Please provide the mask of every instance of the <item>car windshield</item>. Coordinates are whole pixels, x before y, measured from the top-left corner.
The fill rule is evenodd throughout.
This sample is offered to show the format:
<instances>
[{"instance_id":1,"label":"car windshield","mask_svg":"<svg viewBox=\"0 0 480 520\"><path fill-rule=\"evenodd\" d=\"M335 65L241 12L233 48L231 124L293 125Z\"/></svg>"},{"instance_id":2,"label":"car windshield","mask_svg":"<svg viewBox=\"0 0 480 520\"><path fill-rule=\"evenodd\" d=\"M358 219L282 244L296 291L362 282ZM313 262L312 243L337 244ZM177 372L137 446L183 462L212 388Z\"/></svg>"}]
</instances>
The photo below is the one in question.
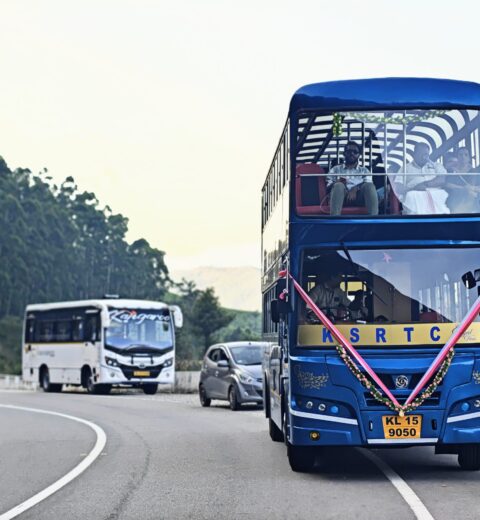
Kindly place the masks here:
<instances>
[{"instance_id":1,"label":"car windshield","mask_svg":"<svg viewBox=\"0 0 480 520\"><path fill-rule=\"evenodd\" d=\"M297 214L305 216L340 215L377 215L464 214L480 213L480 167L479 146L480 112L476 110L454 109L408 110L360 112L349 111L326 114L309 113L299 117L296 157L296 193ZM351 196L345 200L345 193L351 191Z\"/></svg>"},{"instance_id":2,"label":"car windshield","mask_svg":"<svg viewBox=\"0 0 480 520\"><path fill-rule=\"evenodd\" d=\"M109 308L110 321L110 325L106 330L106 342L107 346L113 347L117 350L123 350L130 353L133 352L162 350L173 346L173 339L171 319L168 309L163 310L155 309L151 310L141 309L119 309Z\"/></svg>"},{"instance_id":3,"label":"car windshield","mask_svg":"<svg viewBox=\"0 0 480 520\"><path fill-rule=\"evenodd\" d=\"M242 346L230 347L231 353L236 364L243 365L258 365L262 363L263 349L259 346L248 345L250 346Z\"/></svg>"},{"instance_id":4,"label":"car windshield","mask_svg":"<svg viewBox=\"0 0 480 520\"><path fill-rule=\"evenodd\" d=\"M395 249L345 250L307 250L304 255L302 283L317 306L338 326L349 324L344 330L353 342L362 341L362 333L365 341L380 344L390 336L399 344L403 341L420 344L446 341L455 327L465 316L477 297L477 289L467 289L462 281L462 275L480 268L479 248ZM300 343L311 343L323 334L314 331L319 327L308 328L321 322L302 301L299 306ZM464 335L463 341L478 342L480 337L480 323L472 323L468 337Z\"/></svg>"}]
</instances>

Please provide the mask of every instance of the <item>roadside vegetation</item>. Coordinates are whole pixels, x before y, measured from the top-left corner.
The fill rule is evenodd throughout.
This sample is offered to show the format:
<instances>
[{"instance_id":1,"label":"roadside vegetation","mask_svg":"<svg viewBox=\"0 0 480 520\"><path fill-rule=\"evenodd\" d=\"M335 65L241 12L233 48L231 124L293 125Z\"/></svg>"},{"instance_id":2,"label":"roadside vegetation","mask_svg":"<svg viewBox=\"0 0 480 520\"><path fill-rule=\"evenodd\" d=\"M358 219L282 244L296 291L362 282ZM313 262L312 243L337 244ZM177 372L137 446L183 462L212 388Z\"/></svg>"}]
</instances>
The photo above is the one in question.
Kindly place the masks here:
<instances>
[{"instance_id":1,"label":"roadside vegetation","mask_svg":"<svg viewBox=\"0 0 480 520\"><path fill-rule=\"evenodd\" d=\"M80 190L71 176L59 185L53 183L46 170L36 174L27 169L11 170L0 156L0 373L21 373L21 333L23 312L28 303L98 298L106 294L117 294L125 298L148 299L178 304L184 312L184 328L179 332L177 340L177 358L180 366L190 363L194 366L210 343L217 341L231 341L243 339L258 339L260 328L259 313L230 310L221 307L213 289L199 290L192 281L172 282L164 258L166 253L151 246L147 240L139 239L131 243L127 242L128 219L120 214L115 214L109 206L102 206L94 193Z\"/></svg>"}]
</instances>

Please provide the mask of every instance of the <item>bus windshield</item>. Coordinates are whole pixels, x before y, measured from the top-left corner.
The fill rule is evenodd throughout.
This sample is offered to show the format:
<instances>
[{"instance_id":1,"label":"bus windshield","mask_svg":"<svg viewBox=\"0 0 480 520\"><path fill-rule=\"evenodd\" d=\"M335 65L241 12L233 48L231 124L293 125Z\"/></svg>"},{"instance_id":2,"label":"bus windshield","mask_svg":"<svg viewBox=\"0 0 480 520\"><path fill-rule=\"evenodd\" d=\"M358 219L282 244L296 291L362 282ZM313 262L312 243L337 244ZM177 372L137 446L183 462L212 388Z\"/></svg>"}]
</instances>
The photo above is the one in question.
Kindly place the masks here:
<instances>
[{"instance_id":1,"label":"bus windshield","mask_svg":"<svg viewBox=\"0 0 480 520\"><path fill-rule=\"evenodd\" d=\"M428 342L440 341L462 320L477 297L476 292L466 288L461 278L467 271L473 271L479 267L479 251L475 248L391 249L345 249L336 251L311 249L304 252L303 269L303 284L318 307L336 324L354 323L361 326L371 324L420 324L437 324L451 324L431 327L425 332ZM299 323L309 325L320 323L311 310L302 303L299 307ZM402 334L408 339L416 328L401 326ZM473 330L480 325L472 324Z\"/></svg>"},{"instance_id":2,"label":"bus windshield","mask_svg":"<svg viewBox=\"0 0 480 520\"><path fill-rule=\"evenodd\" d=\"M105 343L106 347L118 352L124 352L129 354L138 353L152 353L164 350L171 350L173 346L173 328L170 315L168 309L163 310L155 309L151 310L141 309L119 309L109 308L110 324L106 331Z\"/></svg>"},{"instance_id":3,"label":"bus windshield","mask_svg":"<svg viewBox=\"0 0 480 520\"><path fill-rule=\"evenodd\" d=\"M297 126L296 174L297 214L305 216L340 215L399 215L480 214L480 173L479 140L480 114L478 110L455 109L360 111L349 111L326 114L309 113L299 115Z\"/></svg>"}]
</instances>

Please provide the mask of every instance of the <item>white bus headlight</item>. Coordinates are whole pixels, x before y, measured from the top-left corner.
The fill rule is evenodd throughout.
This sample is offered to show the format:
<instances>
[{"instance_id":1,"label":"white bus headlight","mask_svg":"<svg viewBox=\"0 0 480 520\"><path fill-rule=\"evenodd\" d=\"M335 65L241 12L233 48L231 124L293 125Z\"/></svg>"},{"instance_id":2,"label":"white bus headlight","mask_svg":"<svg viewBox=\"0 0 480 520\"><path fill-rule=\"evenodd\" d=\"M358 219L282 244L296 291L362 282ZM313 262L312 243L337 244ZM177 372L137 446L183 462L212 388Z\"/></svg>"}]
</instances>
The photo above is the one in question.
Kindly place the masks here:
<instances>
[{"instance_id":1,"label":"white bus headlight","mask_svg":"<svg viewBox=\"0 0 480 520\"><path fill-rule=\"evenodd\" d=\"M163 366L164 368L172 366L173 362L173 359L171 358L167 360L163 363Z\"/></svg>"},{"instance_id":2,"label":"white bus headlight","mask_svg":"<svg viewBox=\"0 0 480 520\"><path fill-rule=\"evenodd\" d=\"M107 356L105 356L105 361L108 366L118 367L119 365L117 361L117 360L114 359Z\"/></svg>"}]
</instances>

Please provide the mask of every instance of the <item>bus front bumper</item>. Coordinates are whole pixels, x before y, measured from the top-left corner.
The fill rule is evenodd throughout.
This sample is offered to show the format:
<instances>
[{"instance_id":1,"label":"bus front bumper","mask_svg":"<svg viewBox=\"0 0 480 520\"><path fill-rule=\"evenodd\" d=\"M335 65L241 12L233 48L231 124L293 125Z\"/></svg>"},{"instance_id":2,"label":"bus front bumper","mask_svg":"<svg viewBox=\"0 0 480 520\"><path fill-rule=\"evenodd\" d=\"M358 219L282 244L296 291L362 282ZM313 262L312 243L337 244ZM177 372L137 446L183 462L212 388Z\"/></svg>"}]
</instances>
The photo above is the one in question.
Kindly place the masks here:
<instances>
[{"instance_id":1,"label":"bus front bumper","mask_svg":"<svg viewBox=\"0 0 480 520\"><path fill-rule=\"evenodd\" d=\"M444 421L445 410L425 410L411 414L422 416L422 425L419 438L398 438L392 439L386 438L382 420L383 416L396 416L393 412L363 411L361 423L355 418L332 417L318 413L308 413L290 408L290 442L295 445L326 446L360 446L379 447L400 446L443 445L475 444L480 443L480 412L449 417Z\"/></svg>"}]
</instances>

